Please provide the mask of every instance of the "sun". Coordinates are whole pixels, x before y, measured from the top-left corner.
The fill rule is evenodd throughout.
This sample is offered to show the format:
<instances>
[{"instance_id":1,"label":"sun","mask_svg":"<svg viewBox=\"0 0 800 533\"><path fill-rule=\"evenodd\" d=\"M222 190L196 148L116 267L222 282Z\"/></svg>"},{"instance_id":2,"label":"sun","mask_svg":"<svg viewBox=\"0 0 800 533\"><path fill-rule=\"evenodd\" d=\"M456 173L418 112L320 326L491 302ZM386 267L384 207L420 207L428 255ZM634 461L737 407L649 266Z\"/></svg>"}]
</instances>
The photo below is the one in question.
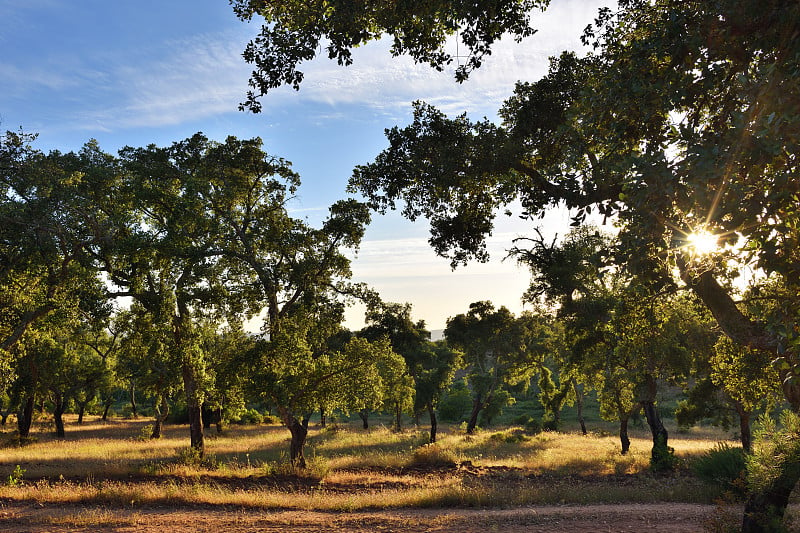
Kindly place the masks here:
<instances>
[{"instance_id":1,"label":"sun","mask_svg":"<svg viewBox=\"0 0 800 533\"><path fill-rule=\"evenodd\" d=\"M687 235L688 248L692 250L695 255L707 255L715 252L718 248L718 236L704 230L698 230Z\"/></svg>"}]
</instances>

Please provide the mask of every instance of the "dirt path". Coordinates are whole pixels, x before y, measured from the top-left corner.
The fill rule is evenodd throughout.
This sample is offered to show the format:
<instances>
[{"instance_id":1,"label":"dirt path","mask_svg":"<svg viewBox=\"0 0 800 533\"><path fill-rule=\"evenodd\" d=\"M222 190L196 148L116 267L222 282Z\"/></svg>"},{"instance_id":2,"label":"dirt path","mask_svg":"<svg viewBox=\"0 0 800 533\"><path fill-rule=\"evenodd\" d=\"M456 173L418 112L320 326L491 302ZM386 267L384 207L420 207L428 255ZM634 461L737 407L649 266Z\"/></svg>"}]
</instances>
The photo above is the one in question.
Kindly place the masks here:
<instances>
[{"instance_id":1,"label":"dirt path","mask_svg":"<svg viewBox=\"0 0 800 533\"><path fill-rule=\"evenodd\" d=\"M537 506L512 509L471 510L459 509L422 509L341 513L328 513L304 511L263 511L241 510L153 508L132 510L76 507L7 504L0 508L0 531L11 533L108 532L186 533L203 532L243 533L248 532L285 532L314 533L332 531L355 533L379 532L386 533L410 532L471 533L498 531L508 533L559 532L584 532L655 531L680 533L706 531L703 525L719 516L719 510L710 505L668 503L664 504L648 504ZM735 521L735 512L731 510L728 518Z\"/></svg>"}]
</instances>

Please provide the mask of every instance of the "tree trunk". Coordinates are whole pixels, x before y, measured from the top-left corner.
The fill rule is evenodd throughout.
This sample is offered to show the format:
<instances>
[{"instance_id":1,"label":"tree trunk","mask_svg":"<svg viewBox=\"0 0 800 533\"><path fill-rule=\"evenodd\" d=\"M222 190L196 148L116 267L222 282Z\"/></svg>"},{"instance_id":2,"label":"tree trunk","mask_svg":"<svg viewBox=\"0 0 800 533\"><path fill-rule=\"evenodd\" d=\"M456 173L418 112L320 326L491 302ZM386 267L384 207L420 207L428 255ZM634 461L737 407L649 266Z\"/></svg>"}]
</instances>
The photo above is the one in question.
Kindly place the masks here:
<instances>
[{"instance_id":1,"label":"tree trunk","mask_svg":"<svg viewBox=\"0 0 800 533\"><path fill-rule=\"evenodd\" d=\"M151 440L160 439L162 435L163 424L168 416L169 414L169 404L165 396L161 396L156 405L156 409L153 427L150 437Z\"/></svg>"},{"instance_id":2,"label":"tree trunk","mask_svg":"<svg viewBox=\"0 0 800 533\"><path fill-rule=\"evenodd\" d=\"M54 402L54 420L56 428L56 438L61 439L65 439L65 429L63 419L63 414L66 408L66 403L62 395L56 395Z\"/></svg>"},{"instance_id":3,"label":"tree trunk","mask_svg":"<svg viewBox=\"0 0 800 533\"><path fill-rule=\"evenodd\" d=\"M660 417L653 401L642 401L641 404L643 408L646 419L652 435L653 443L651 454L651 466L656 470L667 470L672 469L672 453L668 446L668 433Z\"/></svg>"},{"instance_id":4,"label":"tree trunk","mask_svg":"<svg viewBox=\"0 0 800 533\"><path fill-rule=\"evenodd\" d=\"M427 409L429 414L430 420L430 438L429 443L436 443L438 425L437 420L436 413L431 403L427 403Z\"/></svg>"},{"instance_id":5,"label":"tree trunk","mask_svg":"<svg viewBox=\"0 0 800 533\"><path fill-rule=\"evenodd\" d=\"M101 420L104 422L107 422L109 411L113 403L113 399L112 401L106 401L105 403L103 412Z\"/></svg>"},{"instance_id":6,"label":"tree trunk","mask_svg":"<svg viewBox=\"0 0 800 533\"><path fill-rule=\"evenodd\" d=\"M466 433L469 434L473 434L477 425L477 422L479 414L484 405L484 403L481 398L481 395L477 395L473 400L473 407L467 424Z\"/></svg>"},{"instance_id":7,"label":"tree trunk","mask_svg":"<svg viewBox=\"0 0 800 533\"><path fill-rule=\"evenodd\" d=\"M369 416L369 411L366 409L362 409L358 414L362 421L362 425L364 430L370 429L369 428L368 418Z\"/></svg>"},{"instance_id":8,"label":"tree trunk","mask_svg":"<svg viewBox=\"0 0 800 533\"><path fill-rule=\"evenodd\" d=\"M222 434L224 430L223 411L222 405L216 409L216 418L215 418L217 433Z\"/></svg>"},{"instance_id":9,"label":"tree trunk","mask_svg":"<svg viewBox=\"0 0 800 533\"><path fill-rule=\"evenodd\" d=\"M583 411L583 387L578 384L576 380L572 380L573 387L575 392L578 418L582 433L585 437L587 435L587 431L584 418Z\"/></svg>"},{"instance_id":10,"label":"tree trunk","mask_svg":"<svg viewBox=\"0 0 800 533\"><path fill-rule=\"evenodd\" d=\"M290 414L288 427L291 433L290 454L291 465L302 469L306 468L306 464L304 456L304 446L307 438L309 418L305 417L300 421Z\"/></svg>"},{"instance_id":11,"label":"tree trunk","mask_svg":"<svg viewBox=\"0 0 800 533\"><path fill-rule=\"evenodd\" d=\"M630 440L628 434L628 430L629 414L625 413L625 414L620 413L620 426L619 433L621 444L621 455L626 455L630 448Z\"/></svg>"},{"instance_id":12,"label":"tree trunk","mask_svg":"<svg viewBox=\"0 0 800 533\"><path fill-rule=\"evenodd\" d=\"M19 436L21 439L25 439L29 437L32 423L33 413L34 413L35 399L33 394L25 399L25 401L19 413L17 419Z\"/></svg>"},{"instance_id":13,"label":"tree trunk","mask_svg":"<svg viewBox=\"0 0 800 533\"><path fill-rule=\"evenodd\" d=\"M78 414L77 423L82 425L83 421L85 412L88 402L79 402L77 403L78 407Z\"/></svg>"},{"instance_id":14,"label":"tree trunk","mask_svg":"<svg viewBox=\"0 0 800 533\"><path fill-rule=\"evenodd\" d=\"M735 408L739 418L740 426L740 437L742 445L744 451L749 453L751 449L752 436L750 422L751 416L751 412L745 410L740 402L735 402Z\"/></svg>"},{"instance_id":15,"label":"tree trunk","mask_svg":"<svg viewBox=\"0 0 800 533\"><path fill-rule=\"evenodd\" d=\"M182 370L185 392L187 400L187 408L189 420L190 440L190 446L199 452L200 457L204 457L204 432L202 416L202 403L198 386L194 372L190 362L185 361L182 366Z\"/></svg>"},{"instance_id":16,"label":"tree trunk","mask_svg":"<svg viewBox=\"0 0 800 533\"><path fill-rule=\"evenodd\" d=\"M402 432L402 411L400 402L395 402L395 416L394 431L400 433L398 432Z\"/></svg>"},{"instance_id":17,"label":"tree trunk","mask_svg":"<svg viewBox=\"0 0 800 533\"><path fill-rule=\"evenodd\" d=\"M131 414L134 419L138 418L138 413L136 399L136 390L135 381L131 380L129 388L129 396L131 407Z\"/></svg>"},{"instance_id":18,"label":"tree trunk","mask_svg":"<svg viewBox=\"0 0 800 533\"><path fill-rule=\"evenodd\" d=\"M326 428L326 412L324 408L320 408L320 427L322 428Z\"/></svg>"}]
</instances>

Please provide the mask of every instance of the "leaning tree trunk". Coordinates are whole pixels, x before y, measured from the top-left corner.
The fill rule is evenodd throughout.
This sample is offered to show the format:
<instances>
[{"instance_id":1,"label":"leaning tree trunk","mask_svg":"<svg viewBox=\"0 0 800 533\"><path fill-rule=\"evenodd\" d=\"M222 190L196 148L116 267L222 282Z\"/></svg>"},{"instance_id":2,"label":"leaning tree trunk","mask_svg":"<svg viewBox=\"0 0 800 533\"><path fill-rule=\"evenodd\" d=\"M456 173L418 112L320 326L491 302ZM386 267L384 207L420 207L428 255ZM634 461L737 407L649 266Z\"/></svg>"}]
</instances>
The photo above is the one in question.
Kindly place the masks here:
<instances>
[{"instance_id":1,"label":"leaning tree trunk","mask_svg":"<svg viewBox=\"0 0 800 533\"><path fill-rule=\"evenodd\" d=\"M56 395L54 401L54 420L56 428L56 438L61 439L66 438L63 417L66 407L66 403L62 395Z\"/></svg>"},{"instance_id":2,"label":"leaning tree trunk","mask_svg":"<svg viewBox=\"0 0 800 533\"><path fill-rule=\"evenodd\" d=\"M18 431L20 439L25 439L29 437L32 424L35 402L33 394L25 399L17 418Z\"/></svg>"},{"instance_id":3,"label":"leaning tree trunk","mask_svg":"<svg viewBox=\"0 0 800 533\"><path fill-rule=\"evenodd\" d=\"M641 404L643 408L646 419L652 435L653 445L651 453L651 466L656 470L667 470L672 468L672 453L668 446L668 433L659 415L656 407L654 401L642 401Z\"/></svg>"},{"instance_id":4,"label":"leaning tree trunk","mask_svg":"<svg viewBox=\"0 0 800 533\"><path fill-rule=\"evenodd\" d=\"M473 434L477 426L477 422L479 414L483 407L490 402L490 397L486 402L482 401L481 395L479 394L473 398L473 407L467 424L466 433L469 434Z\"/></svg>"},{"instance_id":5,"label":"leaning tree trunk","mask_svg":"<svg viewBox=\"0 0 800 533\"><path fill-rule=\"evenodd\" d=\"M77 424L83 424L85 411L88 404L88 401L79 401L81 402L77 402L78 409L78 413Z\"/></svg>"},{"instance_id":6,"label":"leaning tree trunk","mask_svg":"<svg viewBox=\"0 0 800 533\"><path fill-rule=\"evenodd\" d=\"M110 409L113 404L113 396L111 396L105 401L104 406L104 408L103 413L101 419L103 422L107 422Z\"/></svg>"},{"instance_id":7,"label":"leaning tree trunk","mask_svg":"<svg viewBox=\"0 0 800 533\"><path fill-rule=\"evenodd\" d=\"M290 460L292 465L302 469L306 468L306 462L304 456L304 447L308 433L309 416L305 416L301 421L292 415L288 416L287 424L291 434L290 453Z\"/></svg>"},{"instance_id":8,"label":"leaning tree trunk","mask_svg":"<svg viewBox=\"0 0 800 533\"><path fill-rule=\"evenodd\" d=\"M436 413L434 408L432 404L428 402L427 407L430 419L430 436L429 443L436 443L438 425Z\"/></svg>"},{"instance_id":9,"label":"leaning tree trunk","mask_svg":"<svg viewBox=\"0 0 800 533\"><path fill-rule=\"evenodd\" d=\"M364 430L370 429L369 428L368 418L369 416L369 412L367 409L363 409L358 412L358 415L362 421L362 426Z\"/></svg>"}]
</instances>

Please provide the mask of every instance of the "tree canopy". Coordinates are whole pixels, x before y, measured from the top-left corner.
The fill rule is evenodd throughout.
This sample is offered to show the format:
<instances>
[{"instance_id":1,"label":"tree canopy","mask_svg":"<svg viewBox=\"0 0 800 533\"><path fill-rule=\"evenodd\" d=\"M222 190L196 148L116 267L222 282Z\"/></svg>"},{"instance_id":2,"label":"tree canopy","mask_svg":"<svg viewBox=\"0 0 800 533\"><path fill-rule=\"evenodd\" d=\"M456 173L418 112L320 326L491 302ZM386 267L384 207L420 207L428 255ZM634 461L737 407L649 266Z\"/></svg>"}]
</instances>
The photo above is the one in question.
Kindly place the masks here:
<instances>
[{"instance_id":1,"label":"tree canopy","mask_svg":"<svg viewBox=\"0 0 800 533\"><path fill-rule=\"evenodd\" d=\"M235 13L242 20L249 21L257 15L264 19L259 35L248 44L243 54L246 61L254 65L246 101L239 106L257 112L261 109L260 98L270 90L288 84L299 90L304 75L298 68L301 63L315 58L324 47L328 58L347 66L353 62L352 49L385 36L391 36L391 55L396 56L405 54L438 70L452 63L456 57L445 45L448 38L455 34L466 50L467 59L456 67L456 79L463 82L472 70L479 68L485 56L491 54L491 47L506 33L518 40L535 33L530 24L530 12L535 9L544 9L550 0L493 0L478 2L462 2L450 0L387 2L376 0L359 1L349 0L317 0L308 2L248 0L229 0Z\"/></svg>"}]
</instances>

